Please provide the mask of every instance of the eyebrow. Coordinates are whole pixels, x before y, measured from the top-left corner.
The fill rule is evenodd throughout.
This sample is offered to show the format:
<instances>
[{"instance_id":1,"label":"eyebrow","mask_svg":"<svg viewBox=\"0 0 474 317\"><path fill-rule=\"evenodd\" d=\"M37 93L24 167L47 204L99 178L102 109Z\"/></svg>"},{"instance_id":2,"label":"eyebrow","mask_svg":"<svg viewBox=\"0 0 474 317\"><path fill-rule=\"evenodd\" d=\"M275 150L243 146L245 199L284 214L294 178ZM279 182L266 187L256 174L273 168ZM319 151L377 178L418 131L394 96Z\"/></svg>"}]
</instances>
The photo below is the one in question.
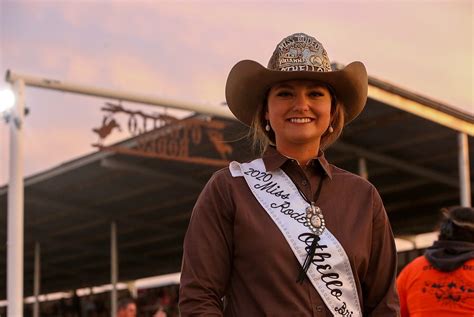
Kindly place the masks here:
<instances>
[{"instance_id":1,"label":"eyebrow","mask_svg":"<svg viewBox=\"0 0 474 317\"><path fill-rule=\"evenodd\" d=\"M290 85L286 84L282 83L283 84L277 84L272 88L294 88Z\"/></svg>"},{"instance_id":2,"label":"eyebrow","mask_svg":"<svg viewBox=\"0 0 474 317\"><path fill-rule=\"evenodd\" d=\"M312 83L312 82L304 86L309 89L314 88L325 88L325 86L324 84ZM289 89L293 88L293 86L289 84L281 83L282 84L278 84L274 87L275 89L282 88L289 88Z\"/></svg>"}]
</instances>

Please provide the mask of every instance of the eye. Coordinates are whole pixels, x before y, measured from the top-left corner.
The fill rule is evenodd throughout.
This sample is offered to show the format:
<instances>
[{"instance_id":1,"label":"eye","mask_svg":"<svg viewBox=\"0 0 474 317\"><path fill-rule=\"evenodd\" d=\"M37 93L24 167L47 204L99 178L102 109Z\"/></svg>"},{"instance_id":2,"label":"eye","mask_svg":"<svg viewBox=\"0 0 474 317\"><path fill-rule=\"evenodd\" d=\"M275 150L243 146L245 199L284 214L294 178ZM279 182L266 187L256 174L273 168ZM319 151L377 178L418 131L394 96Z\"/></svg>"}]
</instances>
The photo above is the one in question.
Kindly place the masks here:
<instances>
[{"instance_id":1,"label":"eye","mask_svg":"<svg viewBox=\"0 0 474 317\"><path fill-rule=\"evenodd\" d=\"M308 95L311 97L320 97L324 96L324 92L322 91L317 90L313 90L311 91L310 91Z\"/></svg>"},{"instance_id":2,"label":"eye","mask_svg":"<svg viewBox=\"0 0 474 317\"><path fill-rule=\"evenodd\" d=\"M281 90L276 93L276 95L279 97L291 97L293 95L291 91L287 90Z\"/></svg>"}]
</instances>

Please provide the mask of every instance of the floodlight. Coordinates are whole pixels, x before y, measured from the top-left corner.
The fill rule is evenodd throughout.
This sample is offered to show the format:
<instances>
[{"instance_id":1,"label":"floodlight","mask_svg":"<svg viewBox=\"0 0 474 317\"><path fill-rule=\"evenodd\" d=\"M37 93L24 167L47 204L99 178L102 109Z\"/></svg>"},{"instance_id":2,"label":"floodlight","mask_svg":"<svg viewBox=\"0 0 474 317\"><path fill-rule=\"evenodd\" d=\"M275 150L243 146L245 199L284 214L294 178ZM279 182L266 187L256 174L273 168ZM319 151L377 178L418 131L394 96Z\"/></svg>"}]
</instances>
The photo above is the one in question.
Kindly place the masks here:
<instances>
[{"instance_id":1,"label":"floodlight","mask_svg":"<svg viewBox=\"0 0 474 317\"><path fill-rule=\"evenodd\" d=\"M5 89L0 90L0 114L9 110L14 106L15 102L15 96L12 90L7 88L3 88Z\"/></svg>"}]
</instances>

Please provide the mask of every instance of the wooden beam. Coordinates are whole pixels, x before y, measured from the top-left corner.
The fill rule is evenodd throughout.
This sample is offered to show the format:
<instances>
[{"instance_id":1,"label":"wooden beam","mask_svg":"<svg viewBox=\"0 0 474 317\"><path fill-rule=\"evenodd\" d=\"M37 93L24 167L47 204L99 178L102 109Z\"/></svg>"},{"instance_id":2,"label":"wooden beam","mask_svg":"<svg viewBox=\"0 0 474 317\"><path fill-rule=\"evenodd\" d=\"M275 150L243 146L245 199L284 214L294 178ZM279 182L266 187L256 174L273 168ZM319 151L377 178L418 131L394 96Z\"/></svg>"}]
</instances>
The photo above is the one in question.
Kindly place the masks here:
<instances>
[{"instance_id":1,"label":"wooden beam","mask_svg":"<svg viewBox=\"0 0 474 317\"><path fill-rule=\"evenodd\" d=\"M386 104L404 111L410 113L460 132L463 132L471 136L474 136L474 123L463 120L452 115L433 108L420 103L371 85L368 86L368 97L377 100Z\"/></svg>"},{"instance_id":2,"label":"wooden beam","mask_svg":"<svg viewBox=\"0 0 474 317\"><path fill-rule=\"evenodd\" d=\"M160 180L166 182L199 188L201 188L204 184L189 177L182 177L176 173L166 172L162 170L154 169L150 168L137 164L114 158L105 158L101 160L100 165L105 168L109 169L118 170L129 173L135 173L143 175L148 177L152 177Z\"/></svg>"},{"instance_id":3,"label":"wooden beam","mask_svg":"<svg viewBox=\"0 0 474 317\"><path fill-rule=\"evenodd\" d=\"M405 199L402 201L394 203L390 203L385 205L387 211L392 212L410 207L410 208L431 203L437 203L442 201L455 199L459 197L459 192L447 192L447 193L428 196L423 196L418 199L413 199L411 200ZM432 211L436 213L436 210Z\"/></svg>"},{"instance_id":4,"label":"wooden beam","mask_svg":"<svg viewBox=\"0 0 474 317\"><path fill-rule=\"evenodd\" d=\"M414 136L410 138L401 139L399 142L391 142L377 147L377 151L380 153L390 151L397 150L404 147L413 146L424 142L437 140L451 136L452 136L454 144L456 136L454 132L450 130L445 129L441 130L437 130L430 134L422 134Z\"/></svg>"},{"instance_id":5,"label":"wooden beam","mask_svg":"<svg viewBox=\"0 0 474 317\"><path fill-rule=\"evenodd\" d=\"M146 193L154 193L162 191L166 186L165 184L156 182L133 188L125 188L121 191L113 195L107 196L103 196L100 200L100 204L101 206L113 203L124 201L129 201L138 196L142 195Z\"/></svg>"},{"instance_id":6,"label":"wooden beam","mask_svg":"<svg viewBox=\"0 0 474 317\"><path fill-rule=\"evenodd\" d=\"M457 188L459 187L458 179L432 170L427 168L410 163L410 162L394 158L390 156L382 154L357 146L338 141L331 147L334 149L345 152L352 152L358 157L364 157L370 160L416 175L428 179Z\"/></svg>"},{"instance_id":7,"label":"wooden beam","mask_svg":"<svg viewBox=\"0 0 474 317\"><path fill-rule=\"evenodd\" d=\"M178 238L182 236L184 236L184 232L174 232L169 234L163 235L155 235L147 238L124 242L120 244L120 249L124 249L148 244L153 243L155 244L162 241L166 241Z\"/></svg>"},{"instance_id":8,"label":"wooden beam","mask_svg":"<svg viewBox=\"0 0 474 317\"><path fill-rule=\"evenodd\" d=\"M134 217L140 216L142 214L152 211L170 208L187 204L194 202L198 198L199 192L195 192L187 195L183 195L179 200L169 200L162 203L158 206L154 205L148 205L142 208L134 209L133 214ZM122 211L118 211L114 214L118 217L122 217L125 213L129 214L129 211L124 212Z\"/></svg>"},{"instance_id":9,"label":"wooden beam","mask_svg":"<svg viewBox=\"0 0 474 317\"><path fill-rule=\"evenodd\" d=\"M404 191L428 184L429 184L429 181L422 179L416 179L414 180L401 183L392 184L387 186L380 186L377 188L379 192L381 195L385 195L390 194L396 192Z\"/></svg>"},{"instance_id":10,"label":"wooden beam","mask_svg":"<svg viewBox=\"0 0 474 317\"><path fill-rule=\"evenodd\" d=\"M413 116L409 113L403 112L392 113L375 117L371 117L364 120L360 120L360 119L344 128L344 134L351 135L380 127L381 125L385 125L397 122L407 118L408 117Z\"/></svg>"}]
</instances>

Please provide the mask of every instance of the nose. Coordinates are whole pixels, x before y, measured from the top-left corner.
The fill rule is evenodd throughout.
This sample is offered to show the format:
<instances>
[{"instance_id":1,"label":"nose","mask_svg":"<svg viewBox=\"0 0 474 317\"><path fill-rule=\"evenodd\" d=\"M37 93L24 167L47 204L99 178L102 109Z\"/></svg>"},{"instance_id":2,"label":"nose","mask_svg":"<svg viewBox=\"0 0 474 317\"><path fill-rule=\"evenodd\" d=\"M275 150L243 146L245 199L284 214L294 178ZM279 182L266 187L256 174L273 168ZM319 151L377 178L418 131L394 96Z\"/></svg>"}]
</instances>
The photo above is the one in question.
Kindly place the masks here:
<instances>
[{"instance_id":1,"label":"nose","mask_svg":"<svg viewBox=\"0 0 474 317\"><path fill-rule=\"evenodd\" d=\"M307 97L305 92L303 91L300 91L296 92L294 100L293 109L296 111L304 112L309 111L309 102L308 97Z\"/></svg>"}]
</instances>

